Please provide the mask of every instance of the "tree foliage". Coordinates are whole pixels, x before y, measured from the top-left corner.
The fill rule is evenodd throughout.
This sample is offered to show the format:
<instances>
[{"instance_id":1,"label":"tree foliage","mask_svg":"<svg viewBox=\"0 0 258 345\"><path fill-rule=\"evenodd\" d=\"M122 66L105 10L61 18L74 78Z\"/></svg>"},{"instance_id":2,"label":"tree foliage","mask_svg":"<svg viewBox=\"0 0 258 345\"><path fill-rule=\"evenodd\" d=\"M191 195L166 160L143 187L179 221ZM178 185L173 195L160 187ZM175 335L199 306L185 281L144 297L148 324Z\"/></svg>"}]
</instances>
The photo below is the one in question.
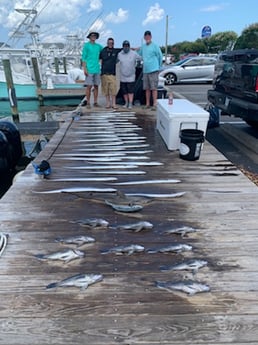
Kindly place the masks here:
<instances>
[{"instance_id":1,"label":"tree foliage","mask_svg":"<svg viewBox=\"0 0 258 345\"><path fill-rule=\"evenodd\" d=\"M253 23L255 24L252 24L243 30L241 34L237 40L235 45L234 49L239 49L254 48L258 49L258 23Z\"/></svg>"}]
</instances>

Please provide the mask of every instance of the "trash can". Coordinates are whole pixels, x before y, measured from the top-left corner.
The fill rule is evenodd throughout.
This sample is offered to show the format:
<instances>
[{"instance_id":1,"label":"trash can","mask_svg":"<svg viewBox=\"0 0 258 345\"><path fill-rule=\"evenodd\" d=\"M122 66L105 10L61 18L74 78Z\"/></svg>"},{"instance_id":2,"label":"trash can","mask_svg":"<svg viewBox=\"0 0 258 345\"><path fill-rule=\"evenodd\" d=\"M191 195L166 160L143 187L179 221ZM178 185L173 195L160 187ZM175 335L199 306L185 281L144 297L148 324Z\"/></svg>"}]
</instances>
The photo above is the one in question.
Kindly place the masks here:
<instances>
[{"instance_id":1,"label":"trash can","mask_svg":"<svg viewBox=\"0 0 258 345\"><path fill-rule=\"evenodd\" d=\"M182 129L180 133L180 143L179 150L180 158L186 160L192 161L197 160L200 158L201 148L202 150L202 145L205 139L204 138L204 131L196 129Z\"/></svg>"}]
</instances>

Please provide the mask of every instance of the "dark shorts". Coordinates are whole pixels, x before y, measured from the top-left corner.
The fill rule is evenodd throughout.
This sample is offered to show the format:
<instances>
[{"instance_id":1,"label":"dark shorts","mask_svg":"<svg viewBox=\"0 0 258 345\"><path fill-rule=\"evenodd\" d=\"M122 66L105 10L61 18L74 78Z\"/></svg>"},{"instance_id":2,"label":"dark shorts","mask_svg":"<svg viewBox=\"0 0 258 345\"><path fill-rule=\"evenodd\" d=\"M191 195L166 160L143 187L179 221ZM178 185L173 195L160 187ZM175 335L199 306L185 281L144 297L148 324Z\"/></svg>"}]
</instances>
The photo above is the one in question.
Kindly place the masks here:
<instances>
[{"instance_id":1,"label":"dark shorts","mask_svg":"<svg viewBox=\"0 0 258 345\"><path fill-rule=\"evenodd\" d=\"M135 82L120 82L120 85L121 91L123 95L126 94L133 94L135 89Z\"/></svg>"}]
</instances>

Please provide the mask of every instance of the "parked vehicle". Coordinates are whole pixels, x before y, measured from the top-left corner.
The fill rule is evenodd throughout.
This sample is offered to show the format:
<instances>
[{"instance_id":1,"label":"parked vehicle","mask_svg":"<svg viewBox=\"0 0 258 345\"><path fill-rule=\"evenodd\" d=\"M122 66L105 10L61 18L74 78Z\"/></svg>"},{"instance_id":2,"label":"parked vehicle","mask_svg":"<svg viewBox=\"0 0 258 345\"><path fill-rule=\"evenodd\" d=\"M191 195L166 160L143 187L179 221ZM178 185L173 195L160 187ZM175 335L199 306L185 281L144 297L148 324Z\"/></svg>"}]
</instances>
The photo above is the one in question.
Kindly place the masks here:
<instances>
[{"instance_id":1,"label":"parked vehicle","mask_svg":"<svg viewBox=\"0 0 258 345\"><path fill-rule=\"evenodd\" d=\"M208 91L208 99L212 104L221 109L223 113L237 116L241 118L251 126L258 128L258 49L240 49L242 50L228 51L221 53L216 64L213 83L213 89Z\"/></svg>"},{"instance_id":2,"label":"parked vehicle","mask_svg":"<svg viewBox=\"0 0 258 345\"><path fill-rule=\"evenodd\" d=\"M185 82L212 82L214 73L214 67L216 62L216 58L210 57L201 57L189 57L185 59L181 60L160 72L159 76L166 78L165 85L173 85L174 83Z\"/></svg>"}]
</instances>

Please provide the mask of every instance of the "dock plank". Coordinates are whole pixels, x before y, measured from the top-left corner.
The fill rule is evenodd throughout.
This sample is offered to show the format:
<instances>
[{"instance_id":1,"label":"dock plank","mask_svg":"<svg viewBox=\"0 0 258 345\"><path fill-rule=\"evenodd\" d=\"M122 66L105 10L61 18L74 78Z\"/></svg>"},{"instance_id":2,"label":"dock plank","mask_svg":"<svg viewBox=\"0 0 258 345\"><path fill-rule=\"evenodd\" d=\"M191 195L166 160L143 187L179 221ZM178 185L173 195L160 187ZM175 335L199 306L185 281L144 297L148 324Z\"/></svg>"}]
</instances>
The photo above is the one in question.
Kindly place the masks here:
<instances>
[{"instance_id":1,"label":"dock plank","mask_svg":"<svg viewBox=\"0 0 258 345\"><path fill-rule=\"evenodd\" d=\"M37 158L36 162L46 159L51 163L52 173L48 179L39 178L30 164L0 201L1 231L9 235L7 248L0 258L0 295L1 299L0 318L1 331L0 344L11 345L49 344L64 345L89 344L93 345L114 344L154 345L161 344L237 345L257 344L258 284L257 264L258 260L257 227L258 189L249 179L206 141L199 161L185 161L179 158L179 151L168 151L156 130L154 116L113 113L87 113L76 122L71 118L62 124L60 128ZM87 134L78 133L78 129L85 131L86 124L99 119L109 128L122 119L142 127L141 131L134 131L137 135L146 137L149 161L160 161L162 166L139 166L135 171L144 170L146 175L116 175L117 182L170 178L180 179L182 183L121 186L108 182L92 182L50 181L59 178L105 176L94 170L89 171L68 169L67 165L76 167L92 165L86 160L59 159L59 153L78 153L83 144L75 140L87 138ZM85 257L68 263L48 262L36 259L35 255L55 252L76 246L57 244L55 238L81 234L93 236L97 242L78 248L85 253ZM143 210L136 213L123 213L115 211L104 202L123 198L126 193L168 193L187 192L181 198L137 198L143 206ZM130 255L101 254L101 250L130 243L141 244L147 249L181 243L192 245L192 251L179 253L137 253ZM211 292L189 296L182 292L169 292L155 287L155 281L177 281L188 279L202 281L210 286ZM64 288L46 289L47 284L81 273L103 273L103 281L88 287L85 291L76 288ZM191 258L207 259L208 265L194 274L188 271L176 271L160 272L160 266L175 264ZM58 189L80 187L116 188L119 193L62 192L53 194L38 193ZM144 219L153 223L153 229L137 233L116 229L117 225L137 222ZM77 220L98 217L106 219L110 225L107 229L94 229L76 224ZM189 225L198 231L183 237L179 235L165 235L164 230Z\"/></svg>"}]
</instances>

